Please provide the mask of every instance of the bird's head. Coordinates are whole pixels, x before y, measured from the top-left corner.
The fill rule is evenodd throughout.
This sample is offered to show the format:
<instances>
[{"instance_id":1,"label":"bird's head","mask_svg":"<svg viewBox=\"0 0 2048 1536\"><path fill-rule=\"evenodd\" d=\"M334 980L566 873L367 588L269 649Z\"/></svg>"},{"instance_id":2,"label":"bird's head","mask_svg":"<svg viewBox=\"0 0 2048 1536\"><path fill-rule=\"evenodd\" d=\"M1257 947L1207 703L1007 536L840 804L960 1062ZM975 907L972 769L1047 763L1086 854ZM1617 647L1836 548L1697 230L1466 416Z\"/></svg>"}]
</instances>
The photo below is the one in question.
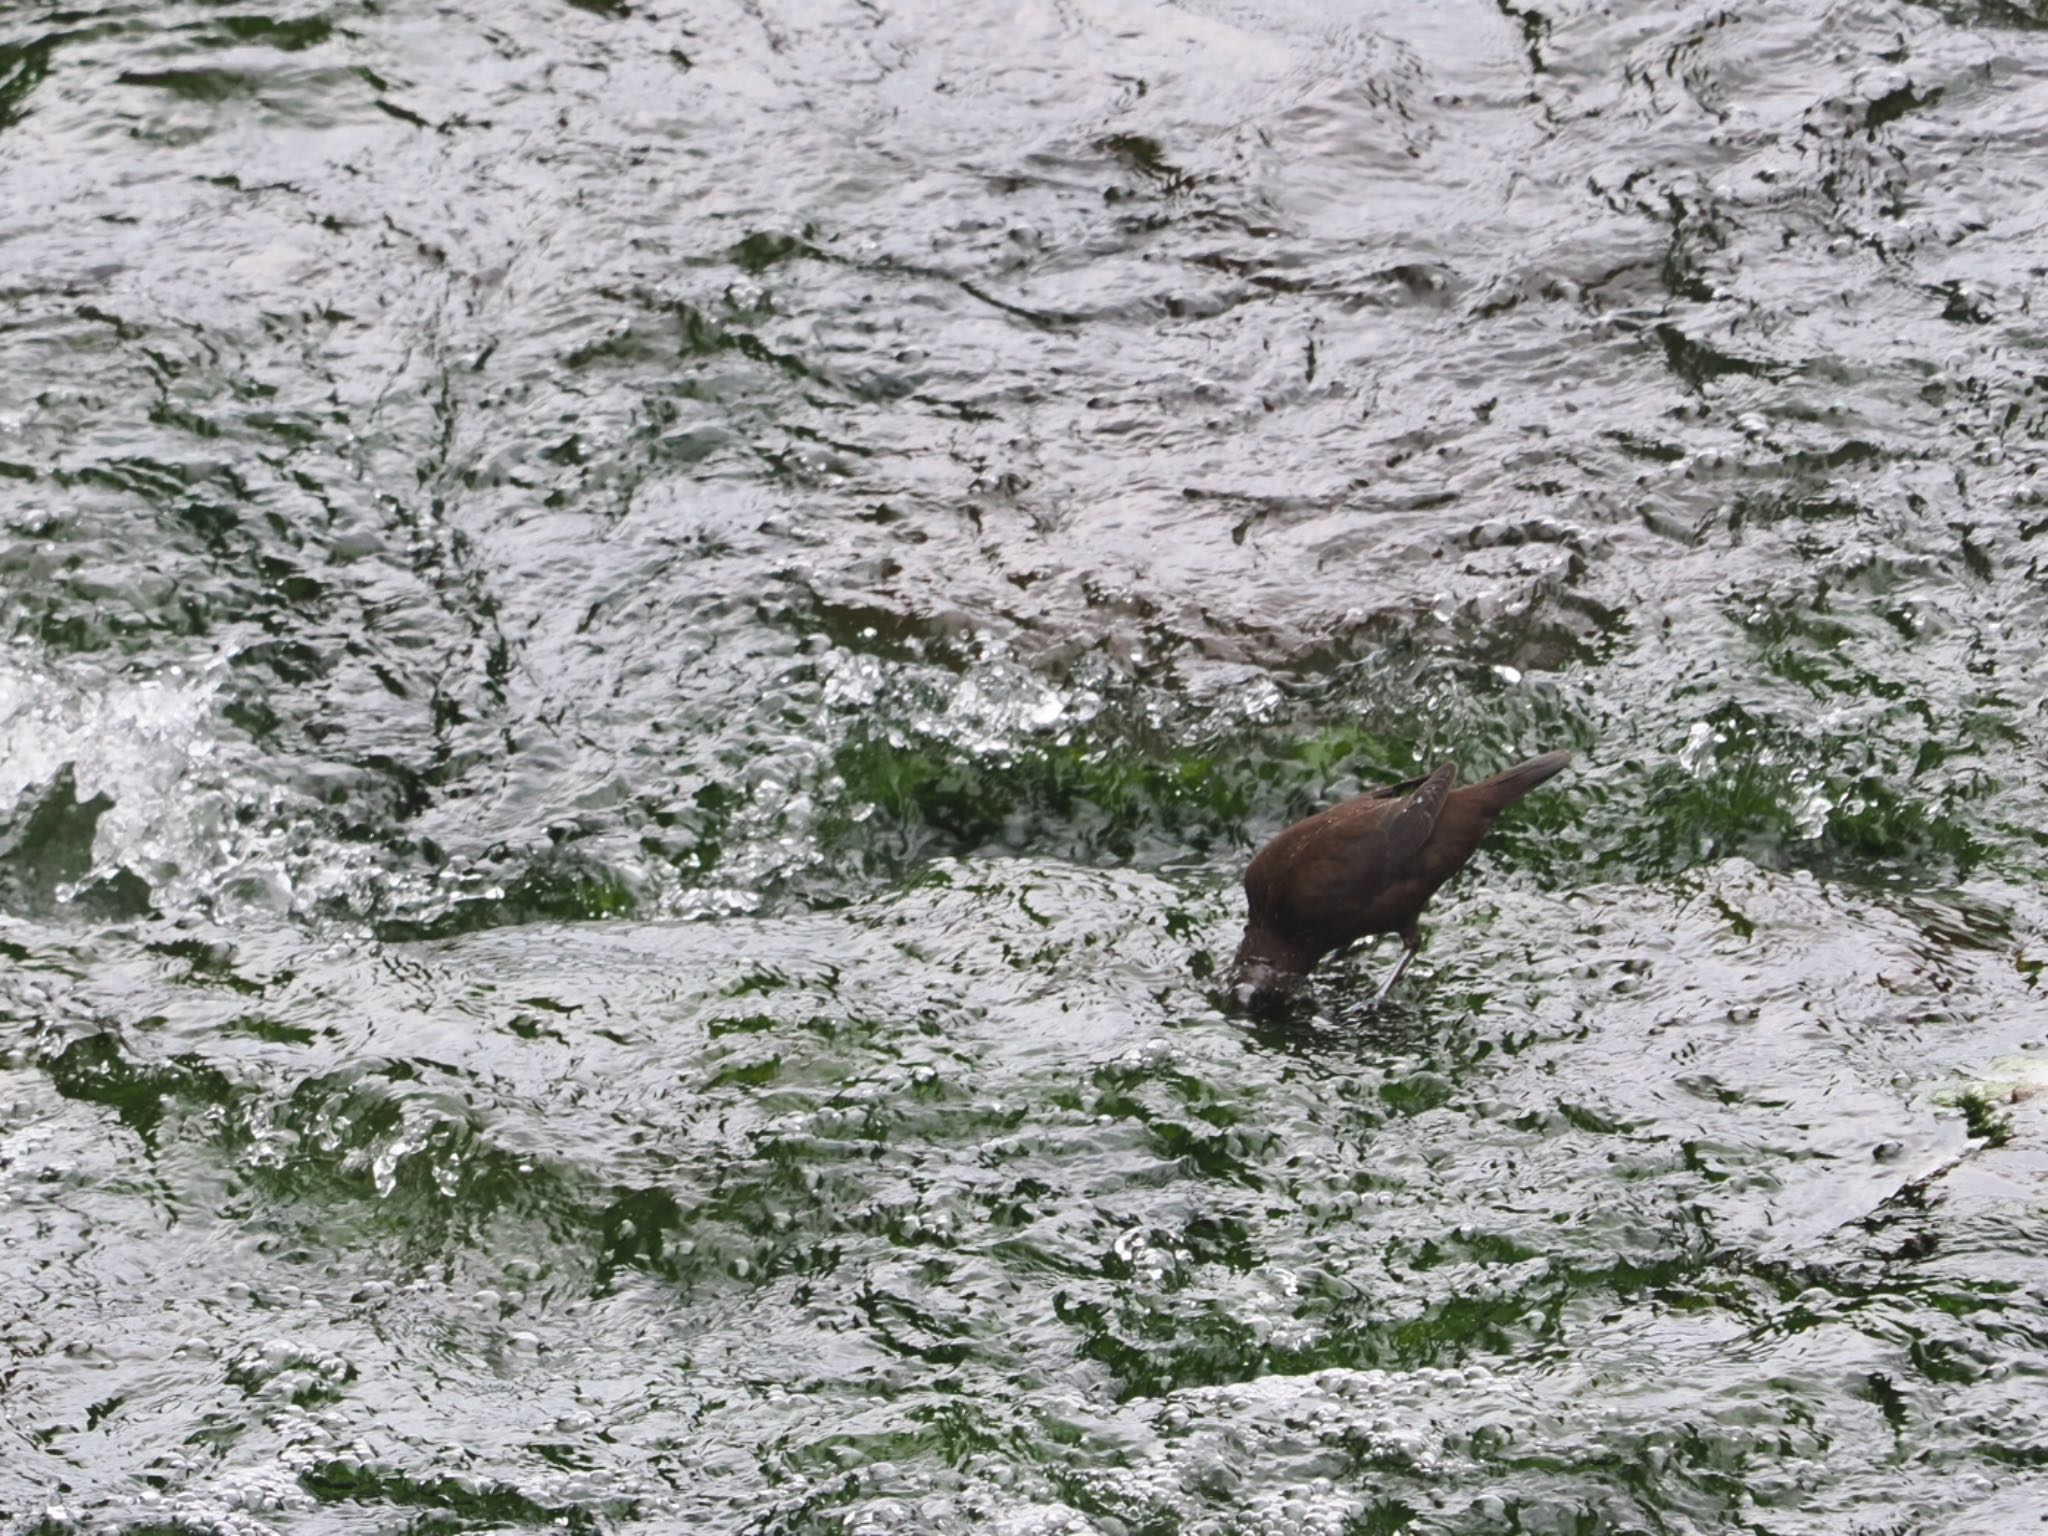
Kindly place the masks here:
<instances>
[{"instance_id":1,"label":"bird's head","mask_svg":"<svg viewBox=\"0 0 2048 1536\"><path fill-rule=\"evenodd\" d=\"M1226 979L1232 1003L1241 1011L1252 1014L1270 1014L1283 1010L1299 990L1305 978L1301 973L1284 971L1260 962L1233 965Z\"/></svg>"},{"instance_id":2,"label":"bird's head","mask_svg":"<svg viewBox=\"0 0 2048 1536\"><path fill-rule=\"evenodd\" d=\"M1255 919L1248 926L1225 979L1229 997L1239 1010L1260 1015L1281 1011L1304 985L1312 960Z\"/></svg>"}]
</instances>

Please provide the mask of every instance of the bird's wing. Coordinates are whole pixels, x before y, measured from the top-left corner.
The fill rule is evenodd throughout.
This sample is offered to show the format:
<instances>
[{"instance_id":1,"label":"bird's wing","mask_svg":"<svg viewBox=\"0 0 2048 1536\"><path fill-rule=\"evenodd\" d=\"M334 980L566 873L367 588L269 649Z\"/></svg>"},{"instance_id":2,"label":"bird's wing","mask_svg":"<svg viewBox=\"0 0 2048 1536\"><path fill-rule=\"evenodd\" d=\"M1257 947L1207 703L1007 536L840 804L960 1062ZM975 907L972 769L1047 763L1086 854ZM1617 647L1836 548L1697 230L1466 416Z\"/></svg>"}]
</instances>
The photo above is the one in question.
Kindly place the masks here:
<instances>
[{"instance_id":1,"label":"bird's wing","mask_svg":"<svg viewBox=\"0 0 2048 1536\"><path fill-rule=\"evenodd\" d=\"M1411 796L1397 809L1381 818L1377 834L1360 853L1383 871L1396 869L1412 858L1429 840L1452 787L1456 772L1454 764L1446 762L1418 784Z\"/></svg>"},{"instance_id":2,"label":"bird's wing","mask_svg":"<svg viewBox=\"0 0 2048 1536\"><path fill-rule=\"evenodd\" d=\"M1360 798L1379 800L1393 799L1410 793L1419 788L1427 782L1427 775L1362 791Z\"/></svg>"}]
</instances>

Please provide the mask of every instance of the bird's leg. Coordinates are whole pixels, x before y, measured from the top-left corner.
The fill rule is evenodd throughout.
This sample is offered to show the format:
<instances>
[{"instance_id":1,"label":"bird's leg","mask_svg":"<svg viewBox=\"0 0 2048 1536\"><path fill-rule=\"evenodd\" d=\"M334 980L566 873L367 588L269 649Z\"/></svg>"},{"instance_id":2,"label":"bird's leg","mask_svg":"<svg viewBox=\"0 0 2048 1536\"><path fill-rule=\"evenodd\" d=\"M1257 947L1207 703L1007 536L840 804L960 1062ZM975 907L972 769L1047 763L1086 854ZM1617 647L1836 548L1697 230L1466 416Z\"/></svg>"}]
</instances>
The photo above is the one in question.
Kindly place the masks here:
<instances>
[{"instance_id":1,"label":"bird's leg","mask_svg":"<svg viewBox=\"0 0 2048 1536\"><path fill-rule=\"evenodd\" d=\"M1382 1005L1413 959L1422 941L1419 925L1411 924L1399 932L1405 949L1402 957L1373 1000L1371 1007L1376 1010Z\"/></svg>"}]
</instances>

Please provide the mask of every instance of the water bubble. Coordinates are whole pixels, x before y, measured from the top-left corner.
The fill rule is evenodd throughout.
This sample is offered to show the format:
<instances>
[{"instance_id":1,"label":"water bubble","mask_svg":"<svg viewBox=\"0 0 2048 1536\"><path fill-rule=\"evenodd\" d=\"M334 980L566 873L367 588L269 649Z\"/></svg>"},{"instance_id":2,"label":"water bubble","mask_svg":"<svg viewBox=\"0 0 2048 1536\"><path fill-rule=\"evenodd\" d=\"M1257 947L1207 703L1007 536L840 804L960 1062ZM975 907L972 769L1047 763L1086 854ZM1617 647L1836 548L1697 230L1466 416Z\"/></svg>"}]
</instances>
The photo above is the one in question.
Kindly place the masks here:
<instances>
[{"instance_id":1,"label":"water bubble","mask_svg":"<svg viewBox=\"0 0 2048 1536\"><path fill-rule=\"evenodd\" d=\"M1808 786L1793 807L1793 820L1800 837L1807 840L1818 839L1826 832L1836 804L1825 791L1824 786L1817 782Z\"/></svg>"},{"instance_id":2,"label":"water bubble","mask_svg":"<svg viewBox=\"0 0 2048 1536\"><path fill-rule=\"evenodd\" d=\"M1717 739L1715 729L1709 721L1695 721L1689 728L1686 741L1678 755L1680 766L1696 777L1701 776L1712 763L1714 746Z\"/></svg>"}]
</instances>

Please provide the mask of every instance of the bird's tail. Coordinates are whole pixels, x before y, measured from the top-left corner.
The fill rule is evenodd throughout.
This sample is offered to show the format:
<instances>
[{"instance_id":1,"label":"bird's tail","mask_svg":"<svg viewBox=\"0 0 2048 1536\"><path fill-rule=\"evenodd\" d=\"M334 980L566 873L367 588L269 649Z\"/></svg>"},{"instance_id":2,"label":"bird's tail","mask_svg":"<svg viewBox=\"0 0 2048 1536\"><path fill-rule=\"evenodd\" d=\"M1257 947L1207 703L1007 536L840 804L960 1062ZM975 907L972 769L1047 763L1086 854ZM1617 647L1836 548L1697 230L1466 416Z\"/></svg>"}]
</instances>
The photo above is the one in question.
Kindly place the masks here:
<instances>
[{"instance_id":1,"label":"bird's tail","mask_svg":"<svg viewBox=\"0 0 2048 1536\"><path fill-rule=\"evenodd\" d=\"M1543 754L1514 765L1470 787L1474 790L1485 792L1488 801L1495 811L1513 803L1566 767L1572 761L1572 752L1559 750Z\"/></svg>"}]
</instances>

